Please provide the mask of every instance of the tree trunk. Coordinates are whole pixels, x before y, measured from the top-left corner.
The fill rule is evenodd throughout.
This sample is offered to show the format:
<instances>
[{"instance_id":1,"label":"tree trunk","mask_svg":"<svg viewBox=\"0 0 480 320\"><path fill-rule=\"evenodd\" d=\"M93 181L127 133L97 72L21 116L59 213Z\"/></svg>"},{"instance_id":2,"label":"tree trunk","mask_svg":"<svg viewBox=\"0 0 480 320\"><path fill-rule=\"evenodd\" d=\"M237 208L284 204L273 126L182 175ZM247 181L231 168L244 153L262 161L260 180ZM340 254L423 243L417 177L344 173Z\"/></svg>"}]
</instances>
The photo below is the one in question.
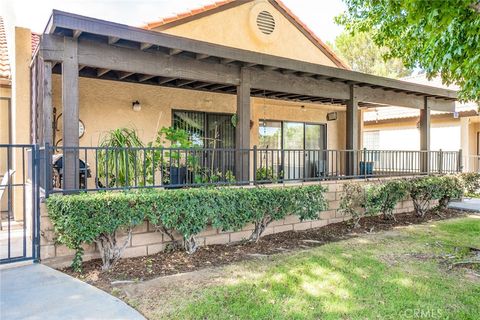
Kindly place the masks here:
<instances>
[{"instance_id":1,"label":"tree trunk","mask_svg":"<svg viewBox=\"0 0 480 320\"><path fill-rule=\"evenodd\" d=\"M184 238L184 247L185 251L189 254L191 254L195 253L198 248L194 236L190 236L189 238Z\"/></svg>"},{"instance_id":2,"label":"tree trunk","mask_svg":"<svg viewBox=\"0 0 480 320\"><path fill-rule=\"evenodd\" d=\"M121 245L117 245L116 231L112 234L101 234L95 241L100 253L102 260L102 271L109 270L122 256L125 249L130 242L132 230L130 227L127 231L127 237Z\"/></svg>"},{"instance_id":3,"label":"tree trunk","mask_svg":"<svg viewBox=\"0 0 480 320\"><path fill-rule=\"evenodd\" d=\"M251 242L257 243L261 236L272 220L270 217L264 217L262 220L258 221L255 222L255 227L249 239L250 243Z\"/></svg>"}]
</instances>

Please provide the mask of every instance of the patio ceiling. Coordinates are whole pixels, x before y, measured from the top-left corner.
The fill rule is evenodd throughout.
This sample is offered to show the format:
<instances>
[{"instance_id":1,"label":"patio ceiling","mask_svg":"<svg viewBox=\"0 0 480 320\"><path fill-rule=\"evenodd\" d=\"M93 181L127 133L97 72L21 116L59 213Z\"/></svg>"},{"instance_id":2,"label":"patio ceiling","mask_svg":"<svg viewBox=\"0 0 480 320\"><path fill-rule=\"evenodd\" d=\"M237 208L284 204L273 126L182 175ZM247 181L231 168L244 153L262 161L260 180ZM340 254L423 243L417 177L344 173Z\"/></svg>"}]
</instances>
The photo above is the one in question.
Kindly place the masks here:
<instances>
[{"instance_id":1,"label":"patio ceiling","mask_svg":"<svg viewBox=\"0 0 480 320\"><path fill-rule=\"evenodd\" d=\"M350 86L355 85L355 94L360 106L372 106L393 105L417 108L424 108L424 98L429 98L429 105L432 110L452 112L456 98L456 91L387 78L270 55L174 36L115 23L54 10L43 36L40 50L44 60L59 62L53 69L53 73L61 73L61 64L64 58L63 46L65 38L72 38L78 42L78 54L79 76L86 77L215 92L235 94L240 83L241 68L249 68L251 76L251 96L264 97L275 99L338 104L345 104L350 98Z\"/></svg>"}]
</instances>

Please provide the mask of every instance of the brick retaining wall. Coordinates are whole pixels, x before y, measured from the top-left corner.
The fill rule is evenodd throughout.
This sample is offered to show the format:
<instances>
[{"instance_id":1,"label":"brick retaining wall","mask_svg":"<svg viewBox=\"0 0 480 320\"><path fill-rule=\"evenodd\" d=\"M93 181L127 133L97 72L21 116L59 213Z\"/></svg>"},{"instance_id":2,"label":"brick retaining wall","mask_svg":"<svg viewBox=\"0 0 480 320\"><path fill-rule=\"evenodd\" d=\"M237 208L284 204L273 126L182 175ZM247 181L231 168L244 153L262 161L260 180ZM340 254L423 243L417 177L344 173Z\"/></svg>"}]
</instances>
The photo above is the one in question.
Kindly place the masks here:
<instances>
[{"instance_id":1,"label":"brick retaining wall","mask_svg":"<svg viewBox=\"0 0 480 320\"><path fill-rule=\"evenodd\" d=\"M264 235L283 232L292 230L297 231L320 227L330 224L339 222L350 219L339 212L339 206L340 200L343 194L343 185L347 182L352 182L352 179L347 181L328 181L320 183L328 188L326 195L329 205L329 209L325 211L321 212L318 220L306 221L301 222L296 216L289 216L282 220L272 222L265 231ZM73 257L74 251L69 249L62 245L55 244L53 228L47 213L46 207L43 202L41 205L41 244L40 255L42 263L55 267L61 267L70 265ZM135 257L155 254L164 250L170 239L154 229L147 221L140 225L134 228L130 243L124 253L124 257ZM199 245L225 244L232 242L237 242L249 237L253 228L252 224L245 227L242 231L234 232L222 232L216 229L210 227L199 234L196 238ZM85 246L84 261L100 258L94 244ZM401 213L413 211L413 204L411 200L405 200L397 206L395 213ZM181 235L175 235L176 239L182 240ZM354 181L362 184L365 180L355 180ZM294 186L294 184L284 184L287 186ZM302 185L315 184L313 183L305 183ZM271 186L282 186L277 184Z\"/></svg>"}]
</instances>

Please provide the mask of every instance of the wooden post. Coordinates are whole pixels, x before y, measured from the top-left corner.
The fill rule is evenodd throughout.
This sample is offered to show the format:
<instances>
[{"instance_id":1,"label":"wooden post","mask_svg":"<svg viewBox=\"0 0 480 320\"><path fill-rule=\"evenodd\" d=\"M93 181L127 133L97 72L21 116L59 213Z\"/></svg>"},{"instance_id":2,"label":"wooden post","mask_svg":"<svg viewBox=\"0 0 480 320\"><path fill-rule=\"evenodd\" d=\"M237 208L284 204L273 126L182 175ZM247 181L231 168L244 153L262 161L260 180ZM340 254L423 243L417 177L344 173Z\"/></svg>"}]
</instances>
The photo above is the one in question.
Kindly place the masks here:
<instances>
[{"instance_id":1,"label":"wooden post","mask_svg":"<svg viewBox=\"0 0 480 320\"><path fill-rule=\"evenodd\" d=\"M430 112L430 108L427 97L424 97L424 104L420 111L420 150L422 151L420 159L421 163L420 164L420 168L422 173L430 173L430 127L431 123Z\"/></svg>"},{"instance_id":2,"label":"wooden post","mask_svg":"<svg viewBox=\"0 0 480 320\"><path fill-rule=\"evenodd\" d=\"M64 37L64 60L62 64L62 91L63 113L63 146L69 148L79 146L79 105L78 82L78 46L77 41L70 38ZM65 149L63 160L63 183L62 187L66 190L79 189L79 170L78 149Z\"/></svg>"},{"instance_id":3,"label":"wooden post","mask_svg":"<svg viewBox=\"0 0 480 320\"><path fill-rule=\"evenodd\" d=\"M358 100L356 96L356 90L355 86L351 85L350 88L350 98L347 102L346 119L346 149L350 150L346 156L346 171L347 175L352 176L357 175L357 169L358 165L357 163L358 157L357 152L359 149L359 115Z\"/></svg>"},{"instance_id":4,"label":"wooden post","mask_svg":"<svg viewBox=\"0 0 480 320\"><path fill-rule=\"evenodd\" d=\"M42 91L43 99L43 140L44 144L49 143L47 144L53 145L53 116L52 93L52 63L49 61L44 61L43 68L43 93Z\"/></svg>"},{"instance_id":5,"label":"wooden post","mask_svg":"<svg viewBox=\"0 0 480 320\"><path fill-rule=\"evenodd\" d=\"M246 68L242 68L240 74L240 83L237 87L237 113L236 136L236 147L237 151L236 162L236 176L238 181L246 182L250 180L249 163L250 135L251 104L250 94L251 90L251 85L250 70Z\"/></svg>"}]
</instances>

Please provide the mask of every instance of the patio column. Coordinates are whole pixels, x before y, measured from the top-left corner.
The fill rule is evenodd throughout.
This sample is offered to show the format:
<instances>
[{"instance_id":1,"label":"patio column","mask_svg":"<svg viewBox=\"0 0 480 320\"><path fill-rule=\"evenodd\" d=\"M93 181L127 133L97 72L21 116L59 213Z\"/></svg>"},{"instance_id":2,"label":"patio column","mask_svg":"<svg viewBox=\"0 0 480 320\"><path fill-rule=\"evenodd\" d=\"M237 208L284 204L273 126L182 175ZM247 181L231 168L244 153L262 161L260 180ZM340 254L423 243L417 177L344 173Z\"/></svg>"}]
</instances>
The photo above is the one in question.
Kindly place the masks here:
<instances>
[{"instance_id":1,"label":"patio column","mask_svg":"<svg viewBox=\"0 0 480 320\"><path fill-rule=\"evenodd\" d=\"M420 168L422 173L430 173L430 156L429 152L430 150L430 135L431 117L430 106L428 102L428 98L424 96L424 102L422 107L420 111L420 126L419 124L420 132L420 148L421 152L420 163Z\"/></svg>"},{"instance_id":2,"label":"patio column","mask_svg":"<svg viewBox=\"0 0 480 320\"><path fill-rule=\"evenodd\" d=\"M48 143L51 147L53 144L53 115L52 92L52 70L53 64L49 61L44 61L43 66L43 82L41 86L42 90L42 99L43 107L42 105L43 115L43 144Z\"/></svg>"},{"instance_id":3,"label":"patio column","mask_svg":"<svg viewBox=\"0 0 480 320\"><path fill-rule=\"evenodd\" d=\"M250 94L251 88L250 70L242 67L240 74L240 83L237 87L237 112L236 137L236 145L237 153L235 158L236 162L235 168L237 169L235 174L238 181L249 181L249 163L250 135L251 104Z\"/></svg>"},{"instance_id":4,"label":"patio column","mask_svg":"<svg viewBox=\"0 0 480 320\"><path fill-rule=\"evenodd\" d=\"M346 174L351 176L353 175L357 175L357 163L358 159L357 154L357 150L359 150L359 110L358 101L355 90L356 88L353 84L350 87L350 98L347 102L346 119L346 149L351 151L346 154Z\"/></svg>"},{"instance_id":5,"label":"patio column","mask_svg":"<svg viewBox=\"0 0 480 320\"><path fill-rule=\"evenodd\" d=\"M64 59L62 65L62 92L63 114L63 147L79 147L79 104L78 81L78 44L76 40L64 37ZM78 149L74 150L65 149L63 160L63 183L62 188L71 190L79 188L79 170Z\"/></svg>"}]
</instances>

